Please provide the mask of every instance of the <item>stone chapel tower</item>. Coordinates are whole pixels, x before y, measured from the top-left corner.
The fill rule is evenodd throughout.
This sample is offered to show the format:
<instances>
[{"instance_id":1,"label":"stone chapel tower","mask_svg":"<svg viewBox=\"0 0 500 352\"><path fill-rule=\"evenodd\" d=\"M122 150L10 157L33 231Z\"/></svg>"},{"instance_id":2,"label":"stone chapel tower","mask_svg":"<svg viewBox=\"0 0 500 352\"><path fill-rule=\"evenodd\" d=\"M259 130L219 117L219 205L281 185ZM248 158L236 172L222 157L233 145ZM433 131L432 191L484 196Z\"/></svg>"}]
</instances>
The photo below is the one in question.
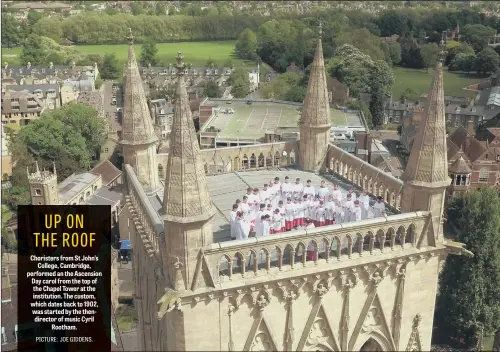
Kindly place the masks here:
<instances>
[{"instance_id":1,"label":"stone chapel tower","mask_svg":"<svg viewBox=\"0 0 500 352\"><path fill-rule=\"evenodd\" d=\"M320 33L314 59L312 65L309 81L300 121L299 163L302 170L317 172L322 167L328 151L329 139L331 124L330 115L330 111L324 62L320 26Z\"/></svg>"},{"instance_id":2,"label":"stone chapel tower","mask_svg":"<svg viewBox=\"0 0 500 352\"><path fill-rule=\"evenodd\" d=\"M124 163L132 166L136 171L140 181L146 184L146 188L152 191L158 190L160 186L156 157L156 149L158 141L154 128L137 63L134 51L133 37L130 29L128 56L128 62L125 68L124 99L123 120L122 124L123 128L120 143L123 149Z\"/></svg>"},{"instance_id":3,"label":"stone chapel tower","mask_svg":"<svg viewBox=\"0 0 500 352\"><path fill-rule=\"evenodd\" d=\"M57 175L55 163L53 167L53 172L46 170L40 171L39 168L38 163L36 163L36 172L32 173L31 174L28 168L27 170L30 192L31 204L36 205L58 205L59 203L58 185L57 180Z\"/></svg>"},{"instance_id":4,"label":"stone chapel tower","mask_svg":"<svg viewBox=\"0 0 500 352\"><path fill-rule=\"evenodd\" d=\"M210 221L215 213L215 209L208 190L206 176L200 153L200 149L190 109L184 76L184 68L183 57L179 51L177 59L177 82L172 129L170 136L170 149L166 169L165 191L163 200L166 255L164 259L164 271L168 281L176 291L191 290L196 283L195 273L196 265L200 248L213 243L213 233Z\"/></svg>"},{"instance_id":5,"label":"stone chapel tower","mask_svg":"<svg viewBox=\"0 0 500 352\"><path fill-rule=\"evenodd\" d=\"M439 59L436 66L435 73L431 89L428 95L428 102L424 113L424 117L414 140L407 166L402 178L405 183L403 188L401 206L403 213L414 211L430 211L432 218L430 232L434 234L435 242L443 242L443 236L442 223L443 219L446 188L450 185L450 179L448 175L446 136L445 109L443 86L443 76L442 67L445 54L444 49L444 41L441 41L441 50Z\"/></svg>"}]
</instances>

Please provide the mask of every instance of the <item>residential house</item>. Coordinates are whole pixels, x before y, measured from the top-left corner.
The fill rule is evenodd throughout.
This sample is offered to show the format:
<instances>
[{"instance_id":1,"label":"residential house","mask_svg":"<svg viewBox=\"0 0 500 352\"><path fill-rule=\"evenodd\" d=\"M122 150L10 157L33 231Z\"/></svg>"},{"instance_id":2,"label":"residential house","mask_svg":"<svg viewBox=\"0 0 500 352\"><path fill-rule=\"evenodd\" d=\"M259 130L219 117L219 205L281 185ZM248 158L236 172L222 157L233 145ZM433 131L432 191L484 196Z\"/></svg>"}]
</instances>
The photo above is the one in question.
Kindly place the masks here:
<instances>
[{"instance_id":1,"label":"residential house","mask_svg":"<svg viewBox=\"0 0 500 352\"><path fill-rule=\"evenodd\" d=\"M23 92L30 93L37 97L42 103L44 108L51 110L61 107L61 99L60 88L59 84L32 84L30 85L9 85L4 88L7 90L18 92Z\"/></svg>"},{"instance_id":2,"label":"residential house","mask_svg":"<svg viewBox=\"0 0 500 352\"><path fill-rule=\"evenodd\" d=\"M461 36L460 34L460 30L458 22L456 28L452 30L448 30L444 32L446 37L445 40L448 41L459 41Z\"/></svg>"},{"instance_id":3,"label":"residential house","mask_svg":"<svg viewBox=\"0 0 500 352\"><path fill-rule=\"evenodd\" d=\"M450 195L472 189L477 189L485 187L494 187L500 191L500 129L496 128L492 128L486 129L483 135L484 139L476 137L473 124L471 121L467 129L461 126L450 135L447 139L449 170L450 176L452 179L452 184L449 190Z\"/></svg>"},{"instance_id":4,"label":"residential house","mask_svg":"<svg viewBox=\"0 0 500 352\"><path fill-rule=\"evenodd\" d=\"M17 126L22 126L27 124L32 120L40 117L45 108L43 102L38 99L34 94L21 91L7 91L2 94L2 125L13 124Z\"/></svg>"}]
</instances>

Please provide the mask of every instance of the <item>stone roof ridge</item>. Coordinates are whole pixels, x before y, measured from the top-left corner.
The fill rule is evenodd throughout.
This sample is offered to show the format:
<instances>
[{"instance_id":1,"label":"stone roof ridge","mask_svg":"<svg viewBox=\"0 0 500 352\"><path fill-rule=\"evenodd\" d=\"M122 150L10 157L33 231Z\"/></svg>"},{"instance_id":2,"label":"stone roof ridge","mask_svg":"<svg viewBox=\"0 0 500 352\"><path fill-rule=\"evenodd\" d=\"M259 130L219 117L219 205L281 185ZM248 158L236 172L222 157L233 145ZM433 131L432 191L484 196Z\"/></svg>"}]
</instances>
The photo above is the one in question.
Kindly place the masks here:
<instances>
[{"instance_id":1,"label":"stone roof ridge","mask_svg":"<svg viewBox=\"0 0 500 352\"><path fill-rule=\"evenodd\" d=\"M135 145L156 143L158 139L154 131L153 123L147 101L134 50L133 39L131 29L129 29L130 33L129 36L128 61L126 67L124 90L124 99L122 135L121 144L130 144Z\"/></svg>"},{"instance_id":2,"label":"stone roof ridge","mask_svg":"<svg viewBox=\"0 0 500 352\"><path fill-rule=\"evenodd\" d=\"M205 170L191 112L184 76L184 65L182 55L179 51L177 58L178 77L174 105L174 111L170 136L170 150L167 163L163 204L164 218L168 222L186 223L208 221L216 212L208 188Z\"/></svg>"},{"instance_id":3,"label":"stone roof ridge","mask_svg":"<svg viewBox=\"0 0 500 352\"><path fill-rule=\"evenodd\" d=\"M325 67L323 54L321 34L320 35L312 65L307 89L303 106L300 122L301 125L310 126L320 126L331 125L329 101L327 87L327 76Z\"/></svg>"},{"instance_id":4,"label":"stone roof ridge","mask_svg":"<svg viewBox=\"0 0 500 352\"><path fill-rule=\"evenodd\" d=\"M444 44L441 42L441 51L438 59L432 84L420 126L415 137L407 166L402 178L406 182L433 187L445 187L449 185L446 134L445 109L443 82L443 60Z\"/></svg>"}]
</instances>

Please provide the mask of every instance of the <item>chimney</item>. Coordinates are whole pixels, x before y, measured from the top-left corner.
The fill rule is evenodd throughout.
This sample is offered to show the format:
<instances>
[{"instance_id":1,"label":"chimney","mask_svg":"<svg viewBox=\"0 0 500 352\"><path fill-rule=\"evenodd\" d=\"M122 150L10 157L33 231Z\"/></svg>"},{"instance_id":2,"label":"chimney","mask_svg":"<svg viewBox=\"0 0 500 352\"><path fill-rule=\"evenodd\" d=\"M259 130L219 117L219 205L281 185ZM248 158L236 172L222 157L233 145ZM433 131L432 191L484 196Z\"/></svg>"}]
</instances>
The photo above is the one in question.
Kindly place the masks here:
<instances>
[{"instance_id":1,"label":"chimney","mask_svg":"<svg viewBox=\"0 0 500 352\"><path fill-rule=\"evenodd\" d=\"M49 68L52 69L53 67L53 62L50 62L49 64Z\"/></svg>"},{"instance_id":2,"label":"chimney","mask_svg":"<svg viewBox=\"0 0 500 352\"><path fill-rule=\"evenodd\" d=\"M31 67L31 62L28 62L27 64L27 68L30 69Z\"/></svg>"},{"instance_id":3,"label":"chimney","mask_svg":"<svg viewBox=\"0 0 500 352\"><path fill-rule=\"evenodd\" d=\"M8 66L8 62L5 62L4 65L4 69L7 70Z\"/></svg>"},{"instance_id":4,"label":"chimney","mask_svg":"<svg viewBox=\"0 0 500 352\"><path fill-rule=\"evenodd\" d=\"M476 133L475 124L472 118L470 118L467 123L467 131L470 135L474 137Z\"/></svg>"}]
</instances>

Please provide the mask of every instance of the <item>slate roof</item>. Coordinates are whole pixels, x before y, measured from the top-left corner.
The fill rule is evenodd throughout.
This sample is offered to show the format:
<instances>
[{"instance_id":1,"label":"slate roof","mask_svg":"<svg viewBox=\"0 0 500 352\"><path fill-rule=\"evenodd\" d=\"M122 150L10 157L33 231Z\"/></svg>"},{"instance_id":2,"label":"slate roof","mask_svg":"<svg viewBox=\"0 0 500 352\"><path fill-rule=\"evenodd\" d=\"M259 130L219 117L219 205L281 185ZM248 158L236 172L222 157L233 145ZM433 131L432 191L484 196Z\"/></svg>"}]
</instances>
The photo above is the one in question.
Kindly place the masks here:
<instances>
[{"instance_id":1,"label":"slate roof","mask_svg":"<svg viewBox=\"0 0 500 352\"><path fill-rule=\"evenodd\" d=\"M449 140L454 143L457 147L462 148L464 153L471 162L475 161L482 155L483 155L486 149L478 140L471 136L463 126L459 126L449 137Z\"/></svg>"},{"instance_id":2,"label":"slate roof","mask_svg":"<svg viewBox=\"0 0 500 352\"><path fill-rule=\"evenodd\" d=\"M115 188L107 187L101 187L98 191L93 194L86 202L86 204L91 205L107 205L114 206L122 200L123 194Z\"/></svg>"},{"instance_id":3,"label":"slate roof","mask_svg":"<svg viewBox=\"0 0 500 352\"><path fill-rule=\"evenodd\" d=\"M462 156L461 154L453 163L449 168L449 172L456 174L468 174L472 172L471 168L469 166Z\"/></svg>"},{"instance_id":4,"label":"slate roof","mask_svg":"<svg viewBox=\"0 0 500 352\"><path fill-rule=\"evenodd\" d=\"M95 175L100 175L102 179L102 185L107 186L114 181L121 175L122 171L115 167L109 160L105 160L93 168L90 172Z\"/></svg>"},{"instance_id":5,"label":"slate roof","mask_svg":"<svg viewBox=\"0 0 500 352\"><path fill-rule=\"evenodd\" d=\"M2 95L2 114L17 113L38 113L43 111L43 104L34 94L23 92L12 91L8 91ZM18 99L18 104L15 104L15 99Z\"/></svg>"}]
</instances>

